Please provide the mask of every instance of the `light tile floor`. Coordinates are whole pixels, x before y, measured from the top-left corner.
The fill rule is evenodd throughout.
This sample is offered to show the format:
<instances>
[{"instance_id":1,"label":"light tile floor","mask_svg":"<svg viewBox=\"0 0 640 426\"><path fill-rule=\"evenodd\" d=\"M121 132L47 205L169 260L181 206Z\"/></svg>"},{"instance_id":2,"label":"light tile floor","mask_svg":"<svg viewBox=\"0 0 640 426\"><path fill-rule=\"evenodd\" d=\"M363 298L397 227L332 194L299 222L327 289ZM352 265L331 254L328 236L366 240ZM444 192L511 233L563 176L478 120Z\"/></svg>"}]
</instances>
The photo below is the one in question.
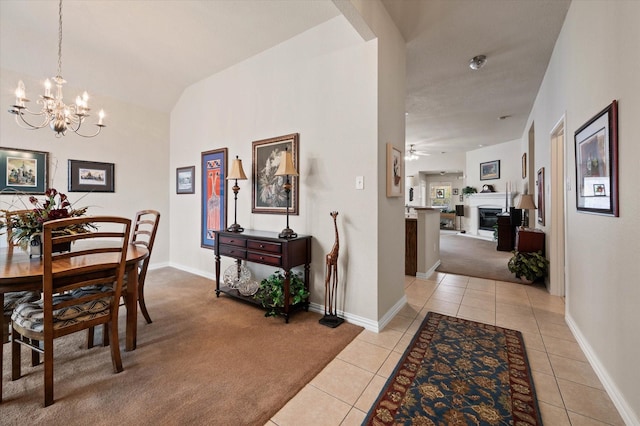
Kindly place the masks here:
<instances>
[{"instance_id":1,"label":"light tile floor","mask_svg":"<svg viewBox=\"0 0 640 426\"><path fill-rule=\"evenodd\" d=\"M518 330L523 333L544 424L553 426L576 425L625 425L564 321L564 299L549 295L543 286L522 285L450 274L435 273L429 280L405 277L405 291L408 303L381 333L365 330L270 420L266 426L348 426L361 424L428 311L432 311Z\"/></svg>"}]
</instances>

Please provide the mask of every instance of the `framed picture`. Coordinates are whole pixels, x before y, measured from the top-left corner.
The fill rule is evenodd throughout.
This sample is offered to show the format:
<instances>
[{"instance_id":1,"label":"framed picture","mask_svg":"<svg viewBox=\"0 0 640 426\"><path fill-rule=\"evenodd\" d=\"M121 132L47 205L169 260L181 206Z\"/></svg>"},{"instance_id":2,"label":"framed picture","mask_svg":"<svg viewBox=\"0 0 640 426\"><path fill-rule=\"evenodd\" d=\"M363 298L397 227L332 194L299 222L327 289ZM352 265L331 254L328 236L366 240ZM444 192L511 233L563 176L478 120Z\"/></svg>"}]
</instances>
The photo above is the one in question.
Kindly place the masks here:
<instances>
[{"instance_id":1,"label":"framed picture","mask_svg":"<svg viewBox=\"0 0 640 426\"><path fill-rule=\"evenodd\" d=\"M403 163L402 152L391 144L387 142L387 197L399 197L404 196L403 183Z\"/></svg>"},{"instance_id":2,"label":"framed picture","mask_svg":"<svg viewBox=\"0 0 640 426\"><path fill-rule=\"evenodd\" d=\"M537 222L544 226L545 224L545 187L544 166L537 171Z\"/></svg>"},{"instance_id":3,"label":"framed picture","mask_svg":"<svg viewBox=\"0 0 640 426\"><path fill-rule=\"evenodd\" d=\"M462 202L464 201L464 197L461 193L461 195L459 195L459 201Z\"/></svg>"},{"instance_id":4,"label":"framed picture","mask_svg":"<svg viewBox=\"0 0 640 426\"><path fill-rule=\"evenodd\" d=\"M48 185L48 153L44 152L0 147L0 192L13 192L35 194L44 194Z\"/></svg>"},{"instance_id":5,"label":"framed picture","mask_svg":"<svg viewBox=\"0 0 640 426\"><path fill-rule=\"evenodd\" d=\"M619 216L618 185L618 116L617 101L614 100L611 104L597 114L575 132L576 178L576 200L577 210L581 212L615 216Z\"/></svg>"},{"instance_id":6,"label":"framed picture","mask_svg":"<svg viewBox=\"0 0 640 426\"><path fill-rule=\"evenodd\" d=\"M190 166L186 167L181 167L176 169L176 194L192 194L195 192L194 188L194 184L195 166Z\"/></svg>"},{"instance_id":7,"label":"framed picture","mask_svg":"<svg viewBox=\"0 0 640 426\"><path fill-rule=\"evenodd\" d=\"M452 191L452 195L458 195L459 193L459 189L457 188L453 188Z\"/></svg>"},{"instance_id":8,"label":"framed picture","mask_svg":"<svg viewBox=\"0 0 640 426\"><path fill-rule=\"evenodd\" d=\"M202 187L201 214L201 247L210 249L214 249L215 239L214 231L226 229L227 211L226 195L227 193L227 147L215 150L201 152Z\"/></svg>"},{"instance_id":9,"label":"framed picture","mask_svg":"<svg viewBox=\"0 0 640 426\"><path fill-rule=\"evenodd\" d=\"M68 162L68 192L115 192L114 185L114 164L110 163L76 160L69 159Z\"/></svg>"},{"instance_id":10,"label":"framed picture","mask_svg":"<svg viewBox=\"0 0 640 426\"><path fill-rule=\"evenodd\" d=\"M500 178L500 160L489 161L491 162L480 163L480 180L492 180Z\"/></svg>"},{"instance_id":11,"label":"framed picture","mask_svg":"<svg viewBox=\"0 0 640 426\"><path fill-rule=\"evenodd\" d=\"M284 187L286 176L276 176L275 174L280 164L281 153L287 150L292 153L294 167L300 174L299 161L299 133L286 135L252 142L253 153L252 162L252 177L253 181L252 192L252 213L286 214L287 206L287 197ZM289 215L299 215L299 191L298 176L288 176L292 186L289 196Z\"/></svg>"},{"instance_id":12,"label":"framed picture","mask_svg":"<svg viewBox=\"0 0 640 426\"><path fill-rule=\"evenodd\" d=\"M444 190L442 189L436 189L436 198L439 199L443 199L445 198L444 194Z\"/></svg>"},{"instance_id":13,"label":"framed picture","mask_svg":"<svg viewBox=\"0 0 640 426\"><path fill-rule=\"evenodd\" d=\"M525 179L527 175L527 155L525 152L522 156L522 179Z\"/></svg>"}]
</instances>

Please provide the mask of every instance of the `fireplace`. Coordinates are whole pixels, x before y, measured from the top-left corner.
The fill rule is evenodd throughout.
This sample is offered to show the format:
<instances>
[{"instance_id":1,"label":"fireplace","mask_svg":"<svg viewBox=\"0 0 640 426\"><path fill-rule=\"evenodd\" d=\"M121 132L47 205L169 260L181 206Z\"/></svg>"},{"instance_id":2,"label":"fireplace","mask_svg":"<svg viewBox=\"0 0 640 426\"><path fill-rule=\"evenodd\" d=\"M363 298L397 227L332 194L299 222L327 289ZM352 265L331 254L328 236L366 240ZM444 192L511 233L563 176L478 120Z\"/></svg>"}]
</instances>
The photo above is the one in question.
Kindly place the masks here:
<instances>
[{"instance_id":1,"label":"fireplace","mask_svg":"<svg viewBox=\"0 0 640 426\"><path fill-rule=\"evenodd\" d=\"M502 209L498 208L486 208L478 207L478 229L483 230L490 231L494 230L493 226L497 224L497 215L502 214Z\"/></svg>"}]
</instances>

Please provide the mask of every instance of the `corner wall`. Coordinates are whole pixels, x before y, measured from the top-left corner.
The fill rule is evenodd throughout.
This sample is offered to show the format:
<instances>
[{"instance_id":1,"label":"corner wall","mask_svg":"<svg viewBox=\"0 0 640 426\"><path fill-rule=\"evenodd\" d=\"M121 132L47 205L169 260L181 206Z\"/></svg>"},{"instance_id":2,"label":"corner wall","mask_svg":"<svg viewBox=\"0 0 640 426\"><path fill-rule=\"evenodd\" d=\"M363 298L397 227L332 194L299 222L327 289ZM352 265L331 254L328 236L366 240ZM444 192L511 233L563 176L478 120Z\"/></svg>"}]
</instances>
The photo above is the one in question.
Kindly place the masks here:
<instances>
[{"instance_id":1,"label":"corner wall","mask_svg":"<svg viewBox=\"0 0 640 426\"><path fill-rule=\"evenodd\" d=\"M328 212L339 211L337 220L340 237L338 310L355 321L371 328L377 328L378 312L378 271L371 267L378 262L377 244L378 148L377 73L377 40L364 43L342 15L275 47L187 88L173 110L171 116L170 170L184 166L196 165L196 193L191 195L175 195L175 182L171 181L171 261L177 267L214 278L214 251L200 247L201 152L227 146L229 157L239 156L249 177L252 167L252 141L298 132L300 136L300 215L290 217L290 227L300 234L312 234L311 303L324 306L324 255L330 251L334 241L333 222ZM278 231L285 227L285 215L251 214L251 179L239 183L237 219L244 228ZM246 264L258 278L273 272L273 268L261 269L258 264ZM227 197L228 221L233 219L233 195ZM355 190L355 176L364 176L364 190ZM223 260L222 271L233 263L228 259Z\"/></svg>"}]
</instances>

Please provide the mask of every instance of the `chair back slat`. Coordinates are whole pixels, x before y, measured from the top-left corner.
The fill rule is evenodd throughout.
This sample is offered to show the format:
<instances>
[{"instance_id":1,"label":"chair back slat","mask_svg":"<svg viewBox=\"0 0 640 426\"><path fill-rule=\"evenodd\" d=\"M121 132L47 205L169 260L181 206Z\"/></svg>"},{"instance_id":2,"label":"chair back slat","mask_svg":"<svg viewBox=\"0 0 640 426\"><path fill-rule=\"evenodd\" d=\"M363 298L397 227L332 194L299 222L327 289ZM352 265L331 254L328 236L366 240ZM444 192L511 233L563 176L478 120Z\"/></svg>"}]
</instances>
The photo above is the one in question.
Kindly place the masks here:
<instances>
[{"instance_id":1,"label":"chair back slat","mask_svg":"<svg viewBox=\"0 0 640 426\"><path fill-rule=\"evenodd\" d=\"M116 318L123 281L131 228L131 219L111 216L84 216L79 218L61 219L43 223L43 300L44 318L52 317L53 311L64 307L106 298L110 299L112 315ZM54 303L54 296L62 292L71 292L76 289L86 288L97 284L113 287L108 291L83 294L69 303L64 300ZM73 225L84 225L96 226L99 231L60 236L54 236L55 232ZM53 253L54 245L62 242L71 242L71 252ZM109 231L104 233L99 230L101 226L122 228L120 232ZM44 327L45 336L48 332L53 334L53 324L45 320ZM119 238L118 242L113 240Z\"/></svg>"}]
</instances>

